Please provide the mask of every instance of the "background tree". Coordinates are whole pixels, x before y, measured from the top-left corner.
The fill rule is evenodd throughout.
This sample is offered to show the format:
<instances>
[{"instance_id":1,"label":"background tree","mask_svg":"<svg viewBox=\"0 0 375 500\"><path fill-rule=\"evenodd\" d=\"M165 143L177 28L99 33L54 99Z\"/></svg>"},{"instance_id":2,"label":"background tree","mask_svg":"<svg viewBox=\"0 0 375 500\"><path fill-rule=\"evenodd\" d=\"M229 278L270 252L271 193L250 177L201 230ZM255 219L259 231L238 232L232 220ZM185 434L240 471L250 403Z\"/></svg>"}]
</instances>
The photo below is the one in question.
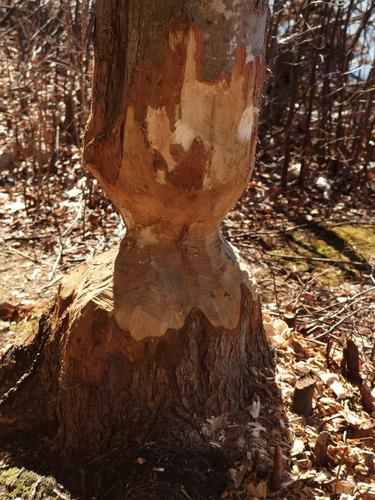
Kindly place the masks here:
<instances>
[{"instance_id":1,"label":"background tree","mask_svg":"<svg viewBox=\"0 0 375 500\"><path fill-rule=\"evenodd\" d=\"M374 0L319 2L302 0L294 2L287 1L275 2L268 46L270 73L266 89L265 103L261 120L261 142L260 153L266 165L272 164L275 158L281 158L282 167L274 169L280 175L283 188L287 187L289 170L298 169L299 183L302 188L311 188L317 176L326 175L339 191L349 191L359 184L368 184L368 166L373 159L373 125L370 111L374 85L374 19L375 5Z\"/></svg>"}]
</instances>

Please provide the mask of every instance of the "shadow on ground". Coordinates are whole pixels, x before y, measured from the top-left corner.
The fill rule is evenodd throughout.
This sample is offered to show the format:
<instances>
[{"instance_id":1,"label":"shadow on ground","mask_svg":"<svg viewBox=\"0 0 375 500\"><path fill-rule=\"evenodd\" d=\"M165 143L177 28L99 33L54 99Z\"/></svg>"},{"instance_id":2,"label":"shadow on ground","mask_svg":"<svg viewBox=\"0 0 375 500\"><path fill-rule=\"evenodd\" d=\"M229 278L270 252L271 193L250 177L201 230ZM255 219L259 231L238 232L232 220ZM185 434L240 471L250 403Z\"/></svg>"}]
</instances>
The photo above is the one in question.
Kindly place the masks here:
<instances>
[{"instance_id":1,"label":"shadow on ground","mask_svg":"<svg viewBox=\"0 0 375 500\"><path fill-rule=\"evenodd\" d=\"M259 417L253 419L247 407L241 414L221 416L208 420L205 434L207 447L198 449L186 448L182 446L172 448L158 443L147 443L144 447L113 451L105 455L85 457L78 460L63 461L59 457L53 429L47 434L39 429L22 436L14 436L0 443L0 465L3 458L0 474L0 497L4 499L25 499L64 498L91 499L95 498L117 500L123 499L136 500L219 500L225 490L244 494L247 482L252 485L269 480L273 470L273 458L275 446L282 445L284 455L288 455L285 435L288 428L288 421L283 409L279 390L274 381L274 373L268 370L266 374L258 373L254 389L254 397L259 400L261 409ZM239 485L232 474L235 470L246 470ZM286 424L281 426L280 419Z\"/></svg>"}]
</instances>

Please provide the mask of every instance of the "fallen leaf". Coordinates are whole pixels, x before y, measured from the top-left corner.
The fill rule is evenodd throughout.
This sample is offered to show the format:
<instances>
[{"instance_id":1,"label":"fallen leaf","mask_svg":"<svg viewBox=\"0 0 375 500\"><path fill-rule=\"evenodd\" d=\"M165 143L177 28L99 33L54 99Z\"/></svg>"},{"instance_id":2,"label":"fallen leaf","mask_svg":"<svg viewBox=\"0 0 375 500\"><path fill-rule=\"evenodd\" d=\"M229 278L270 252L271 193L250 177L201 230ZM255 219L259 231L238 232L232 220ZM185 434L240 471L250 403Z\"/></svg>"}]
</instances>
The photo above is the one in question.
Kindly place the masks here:
<instances>
[{"instance_id":1,"label":"fallen leaf","mask_svg":"<svg viewBox=\"0 0 375 500\"><path fill-rule=\"evenodd\" d=\"M227 423L227 420L226 415L220 415L222 416L208 418L206 422L204 423L202 427L202 431L205 436L210 437L214 435L217 431L223 429Z\"/></svg>"},{"instance_id":2,"label":"fallen leaf","mask_svg":"<svg viewBox=\"0 0 375 500\"><path fill-rule=\"evenodd\" d=\"M299 439L296 439L293 444L293 446L290 452L291 455L293 456L301 454L304 450L305 446L305 442Z\"/></svg>"},{"instance_id":3,"label":"fallen leaf","mask_svg":"<svg viewBox=\"0 0 375 500\"><path fill-rule=\"evenodd\" d=\"M333 490L335 494L347 494L351 495L356 487L356 482L352 479L348 478L346 479L341 479L337 481L334 486Z\"/></svg>"},{"instance_id":4,"label":"fallen leaf","mask_svg":"<svg viewBox=\"0 0 375 500\"><path fill-rule=\"evenodd\" d=\"M358 499L365 500L375 500L375 484L371 485L366 483L361 482L357 484L356 494Z\"/></svg>"},{"instance_id":5,"label":"fallen leaf","mask_svg":"<svg viewBox=\"0 0 375 500\"><path fill-rule=\"evenodd\" d=\"M338 398L339 399L344 399L349 396L348 395L343 385L339 380L339 376L337 374L333 373L321 373L320 376L324 384L328 386L335 394Z\"/></svg>"},{"instance_id":6,"label":"fallen leaf","mask_svg":"<svg viewBox=\"0 0 375 500\"><path fill-rule=\"evenodd\" d=\"M251 496L256 498L265 499L267 496L267 482L265 481L261 481L261 482L256 485L256 484L252 483L248 483L246 486L247 493Z\"/></svg>"}]
</instances>

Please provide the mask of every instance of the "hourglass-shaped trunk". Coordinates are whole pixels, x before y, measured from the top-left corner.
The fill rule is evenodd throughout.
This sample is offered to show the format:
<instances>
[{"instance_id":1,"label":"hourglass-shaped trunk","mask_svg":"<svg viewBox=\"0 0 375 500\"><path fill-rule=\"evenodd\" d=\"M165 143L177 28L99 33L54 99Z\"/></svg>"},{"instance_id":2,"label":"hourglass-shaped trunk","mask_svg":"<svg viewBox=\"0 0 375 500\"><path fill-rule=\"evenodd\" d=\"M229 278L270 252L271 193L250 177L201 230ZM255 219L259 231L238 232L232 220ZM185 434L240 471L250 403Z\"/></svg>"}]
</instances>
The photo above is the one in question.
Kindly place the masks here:
<instances>
[{"instance_id":1,"label":"hourglass-shaped trunk","mask_svg":"<svg viewBox=\"0 0 375 500\"><path fill-rule=\"evenodd\" d=\"M57 360L57 381L52 390L54 406L43 413L58 421L60 445L64 453L93 452L154 438L193 443L201 439L201 423L208 417L245 408L250 400L253 384L251 367L269 366L271 361L262 326L260 303L250 275L219 231L220 222L245 188L253 167L256 139L257 106L264 75L263 43L266 24L266 2L259 0L96 0L94 87L92 110L85 136L84 162L100 183L125 220L127 233L120 246L78 269L63 282L49 326Z\"/></svg>"},{"instance_id":2,"label":"hourglass-shaped trunk","mask_svg":"<svg viewBox=\"0 0 375 500\"><path fill-rule=\"evenodd\" d=\"M246 281L230 248L218 234L219 223L246 187L252 166L256 139L257 102L263 77L262 47L266 18L265 8L254 1L232 2L194 0L187 2L145 2L122 8L123 19L113 7L115 2L98 2L97 13L93 108L86 134L84 158L87 166L100 181L106 192L123 216L128 231L117 258L114 282L114 314L118 326L138 341L148 337L161 337L170 328L181 328L191 310L198 306L213 325L233 329L239 322L241 295L240 284Z\"/></svg>"}]
</instances>

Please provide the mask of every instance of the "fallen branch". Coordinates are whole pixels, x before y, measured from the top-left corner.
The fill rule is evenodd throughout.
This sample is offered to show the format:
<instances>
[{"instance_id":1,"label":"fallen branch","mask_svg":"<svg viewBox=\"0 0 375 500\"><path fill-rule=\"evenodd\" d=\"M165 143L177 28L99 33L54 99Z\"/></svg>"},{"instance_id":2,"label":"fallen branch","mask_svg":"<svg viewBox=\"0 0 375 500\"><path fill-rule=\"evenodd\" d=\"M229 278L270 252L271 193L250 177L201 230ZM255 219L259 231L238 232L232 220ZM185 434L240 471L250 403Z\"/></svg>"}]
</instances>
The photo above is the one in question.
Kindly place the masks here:
<instances>
[{"instance_id":1,"label":"fallen branch","mask_svg":"<svg viewBox=\"0 0 375 500\"><path fill-rule=\"evenodd\" d=\"M326 331L314 337L315 340L319 339L325 336L330 334L333 331L345 321L350 318L356 314L360 311L366 308L367 307L360 307L358 308L342 318L333 325Z\"/></svg>"},{"instance_id":2,"label":"fallen branch","mask_svg":"<svg viewBox=\"0 0 375 500\"><path fill-rule=\"evenodd\" d=\"M14 254L22 257L39 265L41 265L41 262L34 258L19 250L15 249L11 247L9 247L5 249L7 253Z\"/></svg>"},{"instance_id":3,"label":"fallen branch","mask_svg":"<svg viewBox=\"0 0 375 500\"><path fill-rule=\"evenodd\" d=\"M353 261L349 260L337 259L333 259L320 257L300 256L295 256L283 254L275 254L271 252L264 252L268 255L278 258L294 260L306 260L326 262L333 263L341 263L348 264L361 265L362 266L368 264L365 262Z\"/></svg>"}]
</instances>

